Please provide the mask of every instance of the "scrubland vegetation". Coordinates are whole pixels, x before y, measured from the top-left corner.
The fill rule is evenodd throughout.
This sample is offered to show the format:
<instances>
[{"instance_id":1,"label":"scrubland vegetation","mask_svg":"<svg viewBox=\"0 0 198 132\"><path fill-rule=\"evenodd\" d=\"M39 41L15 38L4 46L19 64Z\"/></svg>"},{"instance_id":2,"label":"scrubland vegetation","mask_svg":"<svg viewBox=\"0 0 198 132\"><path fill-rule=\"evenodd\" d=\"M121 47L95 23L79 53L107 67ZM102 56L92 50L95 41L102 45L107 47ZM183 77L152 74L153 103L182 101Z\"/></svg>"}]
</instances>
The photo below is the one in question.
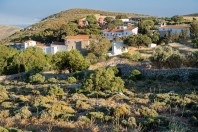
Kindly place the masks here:
<instances>
[{"instance_id":1,"label":"scrubland vegetation","mask_svg":"<svg viewBox=\"0 0 198 132\"><path fill-rule=\"evenodd\" d=\"M197 113L198 99L197 93L198 89L197 75L191 75L189 82L181 82L173 77L163 78L164 77L156 78L146 78L142 76L140 71L136 70L132 71L129 76L121 76L118 69L116 67L106 68L108 69L103 68L90 72L86 75L82 74L69 75L66 79L63 79L56 77L47 78L38 73L25 78L9 81L2 82L0 86L0 119L1 131L85 131L185 131L197 131L198 119ZM68 88L77 83L82 84L77 88Z\"/></svg>"}]
</instances>

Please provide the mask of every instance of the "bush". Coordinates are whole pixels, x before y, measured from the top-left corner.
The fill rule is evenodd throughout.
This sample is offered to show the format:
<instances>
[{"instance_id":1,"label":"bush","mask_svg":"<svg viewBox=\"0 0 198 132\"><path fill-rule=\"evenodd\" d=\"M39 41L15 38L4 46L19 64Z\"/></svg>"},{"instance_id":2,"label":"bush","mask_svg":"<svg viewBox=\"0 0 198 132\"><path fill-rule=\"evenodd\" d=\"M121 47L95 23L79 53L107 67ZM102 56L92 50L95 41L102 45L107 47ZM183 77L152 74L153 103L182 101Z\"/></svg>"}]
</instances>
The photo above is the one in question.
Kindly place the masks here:
<instances>
[{"instance_id":1,"label":"bush","mask_svg":"<svg viewBox=\"0 0 198 132\"><path fill-rule=\"evenodd\" d=\"M128 124L130 128L135 128L137 126L135 117L129 117L128 120Z\"/></svg>"},{"instance_id":2,"label":"bush","mask_svg":"<svg viewBox=\"0 0 198 132\"><path fill-rule=\"evenodd\" d=\"M129 107L125 105L120 105L122 106L119 106L115 109L114 114L114 115L118 117L123 116L129 116L131 114L130 109Z\"/></svg>"},{"instance_id":3,"label":"bush","mask_svg":"<svg viewBox=\"0 0 198 132\"><path fill-rule=\"evenodd\" d=\"M0 132L9 132L7 129L0 126Z\"/></svg>"},{"instance_id":4,"label":"bush","mask_svg":"<svg viewBox=\"0 0 198 132\"><path fill-rule=\"evenodd\" d=\"M170 68L180 68L182 64L182 57L181 59L180 55L176 54L172 54L169 58L168 56L167 63L167 67Z\"/></svg>"},{"instance_id":5,"label":"bush","mask_svg":"<svg viewBox=\"0 0 198 132\"><path fill-rule=\"evenodd\" d=\"M8 117L9 117L10 113L9 110L1 110L0 113L0 119L2 119Z\"/></svg>"},{"instance_id":6,"label":"bush","mask_svg":"<svg viewBox=\"0 0 198 132\"><path fill-rule=\"evenodd\" d=\"M143 107L139 110L142 115L146 117L154 117L158 116L158 114L155 110L151 109L150 109L147 107Z\"/></svg>"},{"instance_id":7,"label":"bush","mask_svg":"<svg viewBox=\"0 0 198 132\"><path fill-rule=\"evenodd\" d=\"M45 81L45 77L38 73L29 77L29 81L33 83L43 83Z\"/></svg>"},{"instance_id":8,"label":"bush","mask_svg":"<svg viewBox=\"0 0 198 132\"><path fill-rule=\"evenodd\" d=\"M153 104L152 102L151 108L157 111L158 112L162 112L166 111L169 107L167 106L165 102L154 102Z\"/></svg>"},{"instance_id":9,"label":"bush","mask_svg":"<svg viewBox=\"0 0 198 132\"><path fill-rule=\"evenodd\" d=\"M130 78L133 80L141 80L142 79L142 75L140 71L138 70L133 70L130 74Z\"/></svg>"},{"instance_id":10,"label":"bush","mask_svg":"<svg viewBox=\"0 0 198 132\"><path fill-rule=\"evenodd\" d=\"M49 78L48 81L50 83L57 83L58 80L54 78Z\"/></svg>"},{"instance_id":11,"label":"bush","mask_svg":"<svg viewBox=\"0 0 198 132\"><path fill-rule=\"evenodd\" d=\"M130 54L128 51L127 53L123 53L122 56L123 57L128 59L132 61L140 61L144 59L142 55L140 54L142 53L137 52L132 53L134 54Z\"/></svg>"},{"instance_id":12,"label":"bush","mask_svg":"<svg viewBox=\"0 0 198 132\"><path fill-rule=\"evenodd\" d=\"M193 51L195 52L189 53L186 57L186 65L190 67L198 67L198 51Z\"/></svg>"},{"instance_id":13,"label":"bush","mask_svg":"<svg viewBox=\"0 0 198 132\"><path fill-rule=\"evenodd\" d=\"M69 77L67 80L70 84L78 82L77 81L75 77L74 77Z\"/></svg>"},{"instance_id":14,"label":"bush","mask_svg":"<svg viewBox=\"0 0 198 132\"><path fill-rule=\"evenodd\" d=\"M158 68L160 69L161 68L166 67L173 68L181 66L181 61L182 63L180 55L178 51L174 51L173 48L166 46L164 47L159 47L154 50L152 56L150 58L151 62Z\"/></svg>"},{"instance_id":15,"label":"bush","mask_svg":"<svg viewBox=\"0 0 198 132\"><path fill-rule=\"evenodd\" d=\"M18 117L24 119L28 119L31 115L32 117L32 114L30 110L29 112L29 107L25 106L23 107L19 110L18 111L16 115Z\"/></svg>"},{"instance_id":16,"label":"bush","mask_svg":"<svg viewBox=\"0 0 198 132\"><path fill-rule=\"evenodd\" d=\"M50 89L48 92L49 95L54 96L60 96L61 97L65 94L62 88L56 86L51 88Z\"/></svg>"},{"instance_id":17,"label":"bush","mask_svg":"<svg viewBox=\"0 0 198 132\"><path fill-rule=\"evenodd\" d=\"M0 86L0 102L2 102L7 99L9 98L7 92L6 88L1 85Z\"/></svg>"},{"instance_id":18,"label":"bush","mask_svg":"<svg viewBox=\"0 0 198 132\"><path fill-rule=\"evenodd\" d=\"M89 116L90 114L91 118L96 119L103 120L104 116L104 113L102 112L89 112Z\"/></svg>"},{"instance_id":19,"label":"bush","mask_svg":"<svg viewBox=\"0 0 198 132\"><path fill-rule=\"evenodd\" d=\"M77 100L76 104L76 108L80 109L87 110L90 108L90 105L80 100Z\"/></svg>"},{"instance_id":20,"label":"bush","mask_svg":"<svg viewBox=\"0 0 198 132\"><path fill-rule=\"evenodd\" d=\"M71 114L75 113L75 110L72 108L68 106L67 105L65 102L61 101L56 101L58 102L54 102L51 106L48 111L51 115L52 113L53 118L54 116L58 116L62 114L67 113Z\"/></svg>"}]
</instances>

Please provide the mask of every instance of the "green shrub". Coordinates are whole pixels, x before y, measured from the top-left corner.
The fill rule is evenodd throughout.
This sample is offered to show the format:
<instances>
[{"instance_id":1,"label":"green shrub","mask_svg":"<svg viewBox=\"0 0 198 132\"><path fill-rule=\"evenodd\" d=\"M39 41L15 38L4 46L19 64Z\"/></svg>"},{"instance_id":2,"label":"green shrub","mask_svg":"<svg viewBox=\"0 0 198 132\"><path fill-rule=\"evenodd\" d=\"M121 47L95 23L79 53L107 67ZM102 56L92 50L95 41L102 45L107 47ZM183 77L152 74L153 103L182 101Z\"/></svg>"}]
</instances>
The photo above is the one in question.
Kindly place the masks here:
<instances>
[{"instance_id":1,"label":"green shrub","mask_svg":"<svg viewBox=\"0 0 198 132\"><path fill-rule=\"evenodd\" d=\"M33 83L43 83L45 81L45 77L38 73L29 77L29 81Z\"/></svg>"},{"instance_id":2,"label":"green shrub","mask_svg":"<svg viewBox=\"0 0 198 132\"><path fill-rule=\"evenodd\" d=\"M23 132L21 129L15 128L9 128L9 132Z\"/></svg>"},{"instance_id":3,"label":"green shrub","mask_svg":"<svg viewBox=\"0 0 198 132\"><path fill-rule=\"evenodd\" d=\"M142 79L142 75L140 71L138 70L133 70L130 74L130 78L133 80L141 80Z\"/></svg>"},{"instance_id":4,"label":"green shrub","mask_svg":"<svg viewBox=\"0 0 198 132\"><path fill-rule=\"evenodd\" d=\"M7 129L0 126L0 132L9 132Z\"/></svg>"},{"instance_id":5,"label":"green shrub","mask_svg":"<svg viewBox=\"0 0 198 132\"><path fill-rule=\"evenodd\" d=\"M1 105L2 107L7 108L13 108L14 104L11 102L2 102Z\"/></svg>"},{"instance_id":6,"label":"green shrub","mask_svg":"<svg viewBox=\"0 0 198 132\"><path fill-rule=\"evenodd\" d=\"M102 112L89 112L90 117L96 119L103 120L104 117L104 113Z\"/></svg>"},{"instance_id":7,"label":"green shrub","mask_svg":"<svg viewBox=\"0 0 198 132\"><path fill-rule=\"evenodd\" d=\"M76 104L76 108L80 109L87 110L90 108L90 105L80 100L77 100Z\"/></svg>"},{"instance_id":8,"label":"green shrub","mask_svg":"<svg viewBox=\"0 0 198 132\"><path fill-rule=\"evenodd\" d=\"M198 67L198 51L193 51L195 52L189 53L186 57L186 65L190 67Z\"/></svg>"},{"instance_id":9,"label":"green shrub","mask_svg":"<svg viewBox=\"0 0 198 132\"><path fill-rule=\"evenodd\" d=\"M147 107L143 107L139 110L142 115L146 117L157 117L158 115L158 114L155 110L151 109L150 109Z\"/></svg>"},{"instance_id":10,"label":"green shrub","mask_svg":"<svg viewBox=\"0 0 198 132\"><path fill-rule=\"evenodd\" d=\"M162 112L166 111L169 107L168 104L167 106L165 102L154 102L153 104L152 102L151 108L157 111L158 112Z\"/></svg>"},{"instance_id":11,"label":"green shrub","mask_svg":"<svg viewBox=\"0 0 198 132\"><path fill-rule=\"evenodd\" d=\"M54 78L49 78L48 81L50 83L57 83L58 80Z\"/></svg>"},{"instance_id":12,"label":"green shrub","mask_svg":"<svg viewBox=\"0 0 198 132\"><path fill-rule=\"evenodd\" d=\"M135 128L137 125L135 117L129 117L128 120L128 124L130 128Z\"/></svg>"},{"instance_id":13,"label":"green shrub","mask_svg":"<svg viewBox=\"0 0 198 132\"><path fill-rule=\"evenodd\" d=\"M74 77L69 77L67 80L70 84L78 82L77 81L75 77Z\"/></svg>"},{"instance_id":14,"label":"green shrub","mask_svg":"<svg viewBox=\"0 0 198 132\"><path fill-rule=\"evenodd\" d=\"M114 115L118 117L123 116L129 116L131 114L130 109L129 107L125 105L120 105L122 106L117 106L119 107L115 108Z\"/></svg>"},{"instance_id":15,"label":"green shrub","mask_svg":"<svg viewBox=\"0 0 198 132\"><path fill-rule=\"evenodd\" d=\"M172 54L169 58L168 56L167 62L168 63L166 63L168 68L180 68L182 64L182 59L180 55L176 54Z\"/></svg>"},{"instance_id":16,"label":"green shrub","mask_svg":"<svg viewBox=\"0 0 198 132\"><path fill-rule=\"evenodd\" d=\"M62 88L55 86L51 88L50 89L48 92L49 95L53 96L57 96L61 97L64 96L65 93L64 92Z\"/></svg>"},{"instance_id":17,"label":"green shrub","mask_svg":"<svg viewBox=\"0 0 198 132\"><path fill-rule=\"evenodd\" d=\"M7 99L8 99L8 96L6 88L4 86L0 85L0 102L2 102Z\"/></svg>"},{"instance_id":18,"label":"green shrub","mask_svg":"<svg viewBox=\"0 0 198 132\"><path fill-rule=\"evenodd\" d=\"M25 106L23 107L19 110L18 111L16 115L15 116L19 118L26 119L27 119L32 116L32 114L30 110L29 112L29 107Z\"/></svg>"},{"instance_id":19,"label":"green shrub","mask_svg":"<svg viewBox=\"0 0 198 132\"><path fill-rule=\"evenodd\" d=\"M1 110L0 113L0 119L2 119L10 116L10 114L9 110Z\"/></svg>"},{"instance_id":20,"label":"green shrub","mask_svg":"<svg viewBox=\"0 0 198 132\"><path fill-rule=\"evenodd\" d=\"M88 117L84 116L80 116L78 119L78 121L86 123L91 123L91 121Z\"/></svg>"}]
</instances>

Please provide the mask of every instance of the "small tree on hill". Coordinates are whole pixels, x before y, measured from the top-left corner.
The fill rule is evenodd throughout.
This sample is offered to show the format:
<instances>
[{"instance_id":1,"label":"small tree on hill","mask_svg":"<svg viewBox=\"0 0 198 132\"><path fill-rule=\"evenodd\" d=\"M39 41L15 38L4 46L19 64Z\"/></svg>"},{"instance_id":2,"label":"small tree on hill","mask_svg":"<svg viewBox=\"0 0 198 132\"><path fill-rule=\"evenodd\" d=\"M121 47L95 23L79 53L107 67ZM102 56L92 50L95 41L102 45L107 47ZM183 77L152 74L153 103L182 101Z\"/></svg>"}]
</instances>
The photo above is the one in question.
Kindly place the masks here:
<instances>
[{"instance_id":1,"label":"small tree on hill","mask_svg":"<svg viewBox=\"0 0 198 132\"><path fill-rule=\"evenodd\" d=\"M90 91L104 91L108 90L115 91L122 91L124 87L124 82L120 77L116 77L115 74L115 69L109 69L101 68L95 71L91 74L83 81L83 85L82 85L85 90Z\"/></svg>"}]
</instances>

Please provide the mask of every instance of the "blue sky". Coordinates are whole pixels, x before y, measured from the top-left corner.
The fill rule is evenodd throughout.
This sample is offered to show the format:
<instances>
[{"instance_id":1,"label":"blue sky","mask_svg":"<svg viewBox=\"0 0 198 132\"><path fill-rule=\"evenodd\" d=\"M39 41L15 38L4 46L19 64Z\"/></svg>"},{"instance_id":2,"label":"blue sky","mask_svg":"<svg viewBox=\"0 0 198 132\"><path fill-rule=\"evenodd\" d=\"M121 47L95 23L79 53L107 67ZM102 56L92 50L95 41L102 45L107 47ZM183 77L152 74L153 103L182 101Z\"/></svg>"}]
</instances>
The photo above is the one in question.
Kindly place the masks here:
<instances>
[{"instance_id":1,"label":"blue sky","mask_svg":"<svg viewBox=\"0 0 198 132\"><path fill-rule=\"evenodd\" d=\"M73 8L86 8L103 10L108 11L126 12L133 13L138 13L151 15L156 16L163 16L161 17L167 16L180 15L194 13L198 13L198 0L0 0L0 25L22 25L24 24L29 25L37 22L41 19L48 16L61 11Z\"/></svg>"}]
</instances>

